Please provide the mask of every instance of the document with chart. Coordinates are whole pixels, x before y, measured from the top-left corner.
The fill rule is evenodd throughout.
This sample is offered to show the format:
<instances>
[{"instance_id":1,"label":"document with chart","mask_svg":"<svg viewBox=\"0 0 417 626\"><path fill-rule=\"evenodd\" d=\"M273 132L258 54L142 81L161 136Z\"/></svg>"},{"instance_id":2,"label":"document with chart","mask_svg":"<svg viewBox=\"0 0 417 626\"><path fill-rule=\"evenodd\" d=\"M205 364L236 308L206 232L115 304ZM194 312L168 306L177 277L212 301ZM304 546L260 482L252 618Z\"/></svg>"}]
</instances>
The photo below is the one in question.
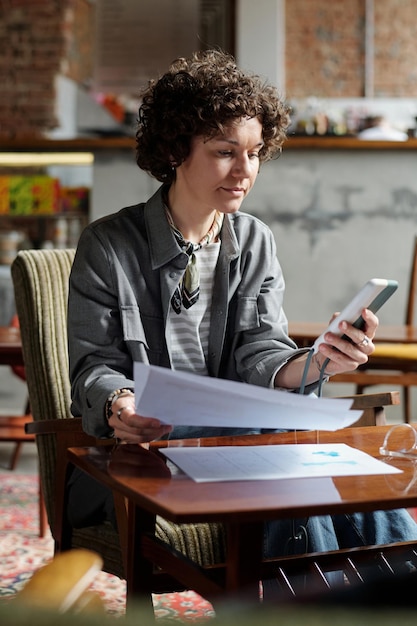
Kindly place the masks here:
<instances>
[{"instance_id":1,"label":"document with chart","mask_svg":"<svg viewBox=\"0 0 417 626\"><path fill-rule=\"evenodd\" d=\"M241 446L189 447L161 449L161 452L186 474L196 482L208 482L302 478L387 474L402 473L400 470L346 444L283 444L277 445Z\"/></svg>"}]
</instances>

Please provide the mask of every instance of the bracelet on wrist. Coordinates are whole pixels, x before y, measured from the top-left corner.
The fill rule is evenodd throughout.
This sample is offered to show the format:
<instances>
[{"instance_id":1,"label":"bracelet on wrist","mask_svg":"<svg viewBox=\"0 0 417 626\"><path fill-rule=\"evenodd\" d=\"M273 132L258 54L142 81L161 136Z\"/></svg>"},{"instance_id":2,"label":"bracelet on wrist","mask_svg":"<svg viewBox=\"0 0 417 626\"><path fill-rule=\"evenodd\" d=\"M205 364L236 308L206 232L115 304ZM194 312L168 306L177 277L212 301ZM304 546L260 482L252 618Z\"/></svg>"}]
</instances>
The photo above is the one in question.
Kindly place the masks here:
<instances>
[{"instance_id":1,"label":"bracelet on wrist","mask_svg":"<svg viewBox=\"0 0 417 626\"><path fill-rule=\"evenodd\" d=\"M105 408L105 415L108 421L112 415L112 407L114 402L119 398L125 396L134 396L134 391L130 388L122 388L114 391L109 395L106 401Z\"/></svg>"}]
</instances>

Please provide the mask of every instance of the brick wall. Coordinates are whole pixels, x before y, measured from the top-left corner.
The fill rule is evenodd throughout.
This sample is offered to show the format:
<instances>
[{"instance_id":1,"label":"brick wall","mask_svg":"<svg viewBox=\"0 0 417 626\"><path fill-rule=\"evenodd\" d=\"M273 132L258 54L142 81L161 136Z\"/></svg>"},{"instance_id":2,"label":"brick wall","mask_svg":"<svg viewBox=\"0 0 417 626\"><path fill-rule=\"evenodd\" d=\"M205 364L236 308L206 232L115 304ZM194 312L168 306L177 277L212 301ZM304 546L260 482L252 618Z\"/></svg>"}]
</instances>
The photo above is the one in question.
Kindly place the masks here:
<instances>
[{"instance_id":1,"label":"brick wall","mask_svg":"<svg viewBox=\"0 0 417 626\"><path fill-rule=\"evenodd\" d=\"M314 95L320 97L336 97L363 96L362 92L364 76L363 71L364 1L360 0L287 0L286 5L286 92L291 97L306 97Z\"/></svg>"},{"instance_id":2,"label":"brick wall","mask_svg":"<svg viewBox=\"0 0 417 626\"><path fill-rule=\"evenodd\" d=\"M31 135L36 136L56 125L54 108L55 104L54 79L60 68L65 49L64 24L65 12L72 0L0 0L0 138L12 138Z\"/></svg>"},{"instance_id":3,"label":"brick wall","mask_svg":"<svg viewBox=\"0 0 417 626\"><path fill-rule=\"evenodd\" d=\"M375 79L374 84L375 96L396 97L417 97L417 49L416 28L417 8L415 0L374 0L375 22L375 44L374 71Z\"/></svg>"},{"instance_id":4,"label":"brick wall","mask_svg":"<svg viewBox=\"0 0 417 626\"><path fill-rule=\"evenodd\" d=\"M286 18L286 91L289 96L302 98L314 95L321 97L363 97L365 85L365 0L287 0L285 4ZM417 97L417 40L415 34L416 0L374 0L374 38L373 79L374 95L380 97Z\"/></svg>"},{"instance_id":5,"label":"brick wall","mask_svg":"<svg viewBox=\"0 0 417 626\"><path fill-rule=\"evenodd\" d=\"M93 73L94 36L95 24L95 3L88 0L71 0L66 11L65 29L66 39L66 47L65 58L62 65L62 73L79 84L88 87L90 86Z\"/></svg>"}]
</instances>

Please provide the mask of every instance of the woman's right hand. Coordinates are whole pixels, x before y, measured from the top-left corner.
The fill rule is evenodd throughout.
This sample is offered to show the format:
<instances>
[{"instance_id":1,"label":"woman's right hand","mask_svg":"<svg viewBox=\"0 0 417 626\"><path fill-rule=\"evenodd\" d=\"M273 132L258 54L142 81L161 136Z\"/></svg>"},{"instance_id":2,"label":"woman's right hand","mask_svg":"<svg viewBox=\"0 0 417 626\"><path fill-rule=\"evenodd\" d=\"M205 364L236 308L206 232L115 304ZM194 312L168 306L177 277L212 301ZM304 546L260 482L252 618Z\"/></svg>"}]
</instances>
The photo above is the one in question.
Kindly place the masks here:
<instances>
[{"instance_id":1,"label":"woman's right hand","mask_svg":"<svg viewBox=\"0 0 417 626\"><path fill-rule=\"evenodd\" d=\"M114 430L114 437L126 443L136 443L141 444L156 440L171 432L173 428L171 425L162 424L158 419L141 416L135 413L135 406L134 395L120 397L115 400L112 406L112 413L108 421L109 425Z\"/></svg>"}]
</instances>

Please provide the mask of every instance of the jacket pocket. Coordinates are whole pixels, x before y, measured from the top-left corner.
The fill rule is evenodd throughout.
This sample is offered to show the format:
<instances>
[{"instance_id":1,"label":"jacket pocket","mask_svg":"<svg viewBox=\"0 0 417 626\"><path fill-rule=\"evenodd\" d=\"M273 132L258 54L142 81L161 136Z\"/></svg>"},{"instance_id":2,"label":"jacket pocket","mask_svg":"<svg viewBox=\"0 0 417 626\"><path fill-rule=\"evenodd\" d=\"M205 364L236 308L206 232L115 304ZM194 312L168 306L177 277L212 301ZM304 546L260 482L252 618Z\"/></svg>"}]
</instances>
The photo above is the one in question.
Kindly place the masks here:
<instances>
[{"instance_id":1,"label":"jacket pocket","mask_svg":"<svg viewBox=\"0 0 417 626\"><path fill-rule=\"evenodd\" d=\"M249 330L260 327L259 312L256 297L240 297L237 302L236 317L236 331L239 332Z\"/></svg>"},{"instance_id":2,"label":"jacket pocket","mask_svg":"<svg viewBox=\"0 0 417 626\"><path fill-rule=\"evenodd\" d=\"M162 318L154 317L150 318L142 316L138 307L134 305L120 306L120 314L123 334L123 338L127 345L133 360L144 362L148 361L153 364L159 364L164 343L164 331Z\"/></svg>"},{"instance_id":3,"label":"jacket pocket","mask_svg":"<svg viewBox=\"0 0 417 626\"><path fill-rule=\"evenodd\" d=\"M147 342L139 310L137 306L121 306L120 309L121 321L123 332L123 339L126 341L134 341L142 343L148 348L149 347Z\"/></svg>"}]
</instances>

